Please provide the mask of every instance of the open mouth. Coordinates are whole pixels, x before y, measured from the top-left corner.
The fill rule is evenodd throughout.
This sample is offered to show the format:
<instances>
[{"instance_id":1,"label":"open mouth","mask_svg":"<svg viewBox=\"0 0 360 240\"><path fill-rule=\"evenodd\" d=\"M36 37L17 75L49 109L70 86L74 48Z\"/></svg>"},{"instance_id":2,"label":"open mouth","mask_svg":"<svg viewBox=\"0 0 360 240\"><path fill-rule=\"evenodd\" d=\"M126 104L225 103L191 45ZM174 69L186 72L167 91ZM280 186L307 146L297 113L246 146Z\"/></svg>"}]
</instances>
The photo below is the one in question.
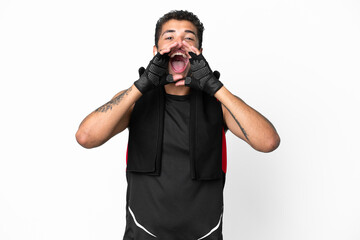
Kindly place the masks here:
<instances>
[{"instance_id":1,"label":"open mouth","mask_svg":"<svg viewBox=\"0 0 360 240\"><path fill-rule=\"evenodd\" d=\"M184 52L180 51L176 51L170 55L170 63L172 70L176 73L180 73L184 72L189 62L189 60L185 54Z\"/></svg>"}]
</instances>

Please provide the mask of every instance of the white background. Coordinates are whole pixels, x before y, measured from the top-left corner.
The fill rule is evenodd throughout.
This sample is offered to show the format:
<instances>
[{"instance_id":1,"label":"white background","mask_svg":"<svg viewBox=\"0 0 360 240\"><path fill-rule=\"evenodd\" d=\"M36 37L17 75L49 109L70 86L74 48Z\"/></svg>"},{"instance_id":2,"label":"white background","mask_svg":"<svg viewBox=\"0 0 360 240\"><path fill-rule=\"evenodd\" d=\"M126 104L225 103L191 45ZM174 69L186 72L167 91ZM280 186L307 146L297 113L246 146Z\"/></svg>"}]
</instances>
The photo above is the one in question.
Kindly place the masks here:
<instances>
[{"instance_id":1,"label":"white background","mask_svg":"<svg viewBox=\"0 0 360 240\"><path fill-rule=\"evenodd\" d=\"M227 88L264 115L274 124L281 137L281 146L274 152L266 154L257 152L228 132L228 173L225 187L224 240L271 240L360 240L360 191L359 122L360 38L360 2L356 0L318 0L186 1L117 1L83 0L33 1L0 0L0 102L1 106L0 197L0 240L69 240L122 239L125 227L125 195L126 191L125 158L127 131L115 137L101 147L89 150L83 148L75 141L75 133L82 119L89 113L109 100L118 92L129 87L137 77L137 67L146 65L151 58L155 25L158 18L172 9L185 9L195 12L205 25L203 52L212 68L221 71L221 79Z\"/></svg>"}]
</instances>

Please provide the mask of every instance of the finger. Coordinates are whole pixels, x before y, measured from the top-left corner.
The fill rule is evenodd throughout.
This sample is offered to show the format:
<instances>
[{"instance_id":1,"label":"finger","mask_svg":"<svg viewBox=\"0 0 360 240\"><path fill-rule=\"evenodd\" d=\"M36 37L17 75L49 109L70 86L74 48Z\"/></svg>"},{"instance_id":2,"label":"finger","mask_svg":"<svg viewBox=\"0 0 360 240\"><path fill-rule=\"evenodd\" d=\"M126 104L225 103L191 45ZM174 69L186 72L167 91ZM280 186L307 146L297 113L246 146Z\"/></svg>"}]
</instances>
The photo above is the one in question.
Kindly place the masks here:
<instances>
[{"instance_id":1,"label":"finger","mask_svg":"<svg viewBox=\"0 0 360 240\"><path fill-rule=\"evenodd\" d=\"M191 46L189 43L184 40L182 42L184 46L185 46L188 51L192 51Z\"/></svg>"},{"instance_id":2,"label":"finger","mask_svg":"<svg viewBox=\"0 0 360 240\"><path fill-rule=\"evenodd\" d=\"M179 44L180 43L176 42L172 44L168 47L170 51L174 48L178 46Z\"/></svg>"},{"instance_id":3,"label":"finger","mask_svg":"<svg viewBox=\"0 0 360 240\"><path fill-rule=\"evenodd\" d=\"M219 80L220 76L220 72L216 70L213 72L213 73L215 77Z\"/></svg>"},{"instance_id":4,"label":"finger","mask_svg":"<svg viewBox=\"0 0 360 240\"><path fill-rule=\"evenodd\" d=\"M184 44L186 48L190 50L190 51L187 52L192 52L196 54L197 55L199 55L201 53L200 50L199 50L195 47L191 45L185 41L183 41L183 46Z\"/></svg>"},{"instance_id":5,"label":"finger","mask_svg":"<svg viewBox=\"0 0 360 240\"><path fill-rule=\"evenodd\" d=\"M175 86L184 86L185 84L185 80L179 80L181 81L177 81L175 84Z\"/></svg>"},{"instance_id":6,"label":"finger","mask_svg":"<svg viewBox=\"0 0 360 240\"><path fill-rule=\"evenodd\" d=\"M191 47L191 48L196 55L200 55L201 54L200 49L199 51L196 47L192 46Z\"/></svg>"},{"instance_id":7,"label":"finger","mask_svg":"<svg viewBox=\"0 0 360 240\"><path fill-rule=\"evenodd\" d=\"M174 76L173 74L173 79L175 82L181 80L179 79L183 79L183 76L179 74L175 74Z\"/></svg>"},{"instance_id":8,"label":"finger","mask_svg":"<svg viewBox=\"0 0 360 240\"><path fill-rule=\"evenodd\" d=\"M192 58L196 58L198 55L197 54L193 52L189 52L190 57ZM191 61L191 60L190 59L190 61Z\"/></svg>"},{"instance_id":9,"label":"finger","mask_svg":"<svg viewBox=\"0 0 360 240\"><path fill-rule=\"evenodd\" d=\"M166 78L166 84L175 82L172 75L170 73Z\"/></svg>"},{"instance_id":10,"label":"finger","mask_svg":"<svg viewBox=\"0 0 360 240\"><path fill-rule=\"evenodd\" d=\"M191 57L189 54L189 52L192 50L189 50L185 49L185 54L189 60Z\"/></svg>"},{"instance_id":11,"label":"finger","mask_svg":"<svg viewBox=\"0 0 360 240\"><path fill-rule=\"evenodd\" d=\"M183 43L183 47L182 47L186 54L188 58L190 58L190 54L189 56L188 52L192 52L192 49L191 49L189 44L185 41L181 42Z\"/></svg>"},{"instance_id":12,"label":"finger","mask_svg":"<svg viewBox=\"0 0 360 240\"><path fill-rule=\"evenodd\" d=\"M172 44L167 47L162 49L158 52L160 52L160 54L164 55L162 54L168 53L175 47L178 45L178 42L176 42Z\"/></svg>"},{"instance_id":13,"label":"finger","mask_svg":"<svg viewBox=\"0 0 360 240\"><path fill-rule=\"evenodd\" d=\"M138 69L139 77L141 77L141 75L145 72L145 68L143 67L141 67Z\"/></svg>"}]
</instances>

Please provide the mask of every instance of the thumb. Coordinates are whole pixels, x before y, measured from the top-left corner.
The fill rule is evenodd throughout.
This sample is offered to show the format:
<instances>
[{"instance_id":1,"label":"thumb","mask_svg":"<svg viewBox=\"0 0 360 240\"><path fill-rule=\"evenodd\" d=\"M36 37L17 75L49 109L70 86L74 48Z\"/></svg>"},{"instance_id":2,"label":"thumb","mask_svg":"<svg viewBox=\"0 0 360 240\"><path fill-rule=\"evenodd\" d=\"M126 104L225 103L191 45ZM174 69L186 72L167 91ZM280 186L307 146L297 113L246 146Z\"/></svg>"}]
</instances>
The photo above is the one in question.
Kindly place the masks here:
<instances>
[{"instance_id":1,"label":"thumb","mask_svg":"<svg viewBox=\"0 0 360 240\"><path fill-rule=\"evenodd\" d=\"M145 72L145 68L143 67L141 67L138 69L139 77L141 77L141 75Z\"/></svg>"},{"instance_id":2,"label":"thumb","mask_svg":"<svg viewBox=\"0 0 360 240\"><path fill-rule=\"evenodd\" d=\"M213 73L215 77L219 80L220 76L220 72L216 70L213 72Z\"/></svg>"}]
</instances>

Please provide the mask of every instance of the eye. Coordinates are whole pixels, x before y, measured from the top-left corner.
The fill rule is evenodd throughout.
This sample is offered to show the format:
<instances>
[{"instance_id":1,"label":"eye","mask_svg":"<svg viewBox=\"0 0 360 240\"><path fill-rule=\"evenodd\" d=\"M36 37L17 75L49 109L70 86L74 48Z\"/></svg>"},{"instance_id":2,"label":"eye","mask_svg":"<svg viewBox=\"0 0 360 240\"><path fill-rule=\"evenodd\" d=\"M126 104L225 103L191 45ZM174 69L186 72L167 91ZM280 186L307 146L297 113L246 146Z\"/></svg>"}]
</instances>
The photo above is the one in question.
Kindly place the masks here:
<instances>
[{"instance_id":1,"label":"eye","mask_svg":"<svg viewBox=\"0 0 360 240\"><path fill-rule=\"evenodd\" d=\"M172 40L174 38L171 36L167 36L169 37L165 37L165 40Z\"/></svg>"},{"instance_id":2,"label":"eye","mask_svg":"<svg viewBox=\"0 0 360 240\"><path fill-rule=\"evenodd\" d=\"M189 41L194 41L194 39L190 37L186 37L185 39Z\"/></svg>"}]
</instances>

